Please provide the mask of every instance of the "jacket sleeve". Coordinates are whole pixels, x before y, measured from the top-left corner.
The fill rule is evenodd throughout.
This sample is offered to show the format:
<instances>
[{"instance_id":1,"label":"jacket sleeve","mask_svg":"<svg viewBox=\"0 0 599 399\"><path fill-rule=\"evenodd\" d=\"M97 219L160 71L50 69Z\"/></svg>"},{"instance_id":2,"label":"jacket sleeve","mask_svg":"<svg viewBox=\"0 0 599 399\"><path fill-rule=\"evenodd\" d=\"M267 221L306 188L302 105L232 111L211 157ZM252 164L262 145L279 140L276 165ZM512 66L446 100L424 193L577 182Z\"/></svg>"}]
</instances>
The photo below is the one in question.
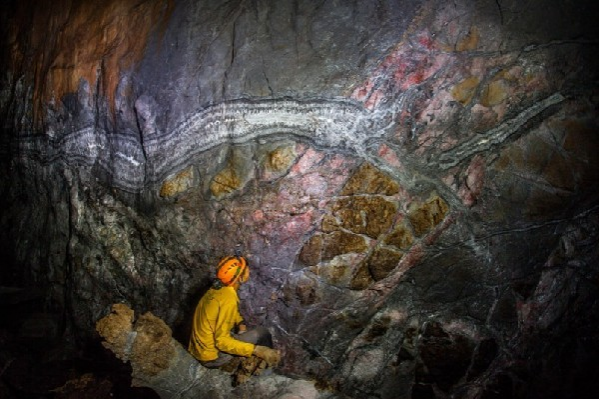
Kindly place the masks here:
<instances>
[{"instance_id":1,"label":"jacket sleeve","mask_svg":"<svg viewBox=\"0 0 599 399\"><path fill-rule=\"evenodd\" d=\"M222 302L218 317L216 321L215 340L216 346L218 350L227 353L240 356L249 357L252 355L255 345L250 343L243 342L236 339L231 336L231 331L235 325L239 323L243 320L239 313L237 302L236 300L228 300Z\"/></svg>"}]
</instances>

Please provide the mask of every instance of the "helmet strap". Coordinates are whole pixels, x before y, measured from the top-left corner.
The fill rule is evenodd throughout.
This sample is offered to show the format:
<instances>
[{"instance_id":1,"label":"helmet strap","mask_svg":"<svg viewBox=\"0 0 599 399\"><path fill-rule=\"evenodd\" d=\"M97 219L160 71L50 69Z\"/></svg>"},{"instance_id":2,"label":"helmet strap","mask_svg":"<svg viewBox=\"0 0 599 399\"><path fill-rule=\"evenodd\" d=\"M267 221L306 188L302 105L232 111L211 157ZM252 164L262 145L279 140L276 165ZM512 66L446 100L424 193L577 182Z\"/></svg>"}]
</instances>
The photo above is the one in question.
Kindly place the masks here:
<instances>
[{"instance_id":1,"label":"helmet strap","mask_svg":"<svg viewBox=\"0 0 599 399\"><path fill-rule=\"evenodd\" d=\"M217 290L225 286L224 285L218 278L214 279L213 278L212 287L213 288Z\"/></svg>"}]
</instances>

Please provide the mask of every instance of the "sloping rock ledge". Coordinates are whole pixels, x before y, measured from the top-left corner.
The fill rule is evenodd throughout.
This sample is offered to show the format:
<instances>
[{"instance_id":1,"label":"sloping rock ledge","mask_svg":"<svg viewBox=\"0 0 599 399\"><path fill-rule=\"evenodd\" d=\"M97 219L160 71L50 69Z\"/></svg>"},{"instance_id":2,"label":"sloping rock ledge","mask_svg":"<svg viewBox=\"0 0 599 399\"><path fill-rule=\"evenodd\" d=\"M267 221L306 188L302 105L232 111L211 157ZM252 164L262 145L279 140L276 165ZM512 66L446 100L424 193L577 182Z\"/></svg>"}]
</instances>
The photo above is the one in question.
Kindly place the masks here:
<instances>
[{"instance_id":1,"label":"sloping rock ledge","mask_svg":"<svg viewBox=\"0 0 599 399\"><path fill-rule=\"evenodd\" d=\"M311 381L296 380L273 373L254 377L248 382L237 387L232 386L231 375L223 371L205 368L190 355L172 336L172 331L163 320L148 312L135 319L134 311L125 304L113 304L111 312L96 323L96 329L104 340L102 344L124 362L130 362L132 369L132 385L138 387L147 387L153 389L162 399L209 398L251 398L260 397L266 399L323 399L332 397L330 392L319 392Z\"/></svg>"}]
</instances>

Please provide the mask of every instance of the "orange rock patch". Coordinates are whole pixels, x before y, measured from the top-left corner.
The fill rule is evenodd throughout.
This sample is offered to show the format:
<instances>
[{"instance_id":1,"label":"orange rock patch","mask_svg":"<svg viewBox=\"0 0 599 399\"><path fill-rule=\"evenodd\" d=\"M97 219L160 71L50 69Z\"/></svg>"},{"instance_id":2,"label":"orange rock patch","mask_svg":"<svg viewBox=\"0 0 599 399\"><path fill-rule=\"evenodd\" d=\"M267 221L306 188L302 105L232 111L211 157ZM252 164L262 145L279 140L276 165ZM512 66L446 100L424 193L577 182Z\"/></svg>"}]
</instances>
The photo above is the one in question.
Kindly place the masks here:
<instances>
[{"instance_id":1,"label":"orange rock patch","mask_svg":"<svg viewBox=\"0 0 599 399\"><path fill-rule=\"evenodd\" d=\"M8 28L10 40L13 44L11 55L11 69L15 75L23 74L32 80L33 86L34 122L41 122L44 106L53 101L60 101L65 94L77 92L81 79L88 81L90 88L95 88L99 79L102 92L96 94L104 96L114 113L115 96L122 71L130 68L143 57L149 34L157 27L162 30L174 5L173 0L108 0L104 1L46 0L26 0L17 2L12 26ZM27 27L28 34L23 34L23 27Z\"/></svg>"}]
</instances>

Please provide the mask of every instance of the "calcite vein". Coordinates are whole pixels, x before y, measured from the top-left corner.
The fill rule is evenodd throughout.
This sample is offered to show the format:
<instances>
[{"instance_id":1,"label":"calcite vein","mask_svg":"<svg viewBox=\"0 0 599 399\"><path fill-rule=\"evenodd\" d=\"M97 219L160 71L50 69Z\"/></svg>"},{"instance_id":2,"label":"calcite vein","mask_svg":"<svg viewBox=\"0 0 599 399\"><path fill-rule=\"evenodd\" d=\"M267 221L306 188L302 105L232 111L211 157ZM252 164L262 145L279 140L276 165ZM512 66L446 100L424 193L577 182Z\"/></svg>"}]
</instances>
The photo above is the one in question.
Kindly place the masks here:
<instances>
[{"instance_id":1,"label":"calcite vein","mask_svg":"<svg viewBox=\"0 0 599 399\"><path fill-rule=\"evenodd\" d=\"M24 136L17 141L18 153L23 157L49 163L60 160L72 166L97 166L110 176L110 185L134 193L160 184L171 175L180 171L192 163L204 152L225 143L241 144L269 136L290 135L309 140L315 145L349 151L359 156L363 155L371 140L381 138L395 126L392 108L367 109L361 102L344 99L309 101L267 99L263 100L239 100L217 104L204 109L192 115L170 131L164 132L154 129L143 137L108 132L100 127L88 126L56 139L48 136ZM494 146L500 145L522 128L522 126L548 108L565 100L561 93L555 93L526 109L519 114L488 131L477 135L440 155L438 160L440 169L449 169L479 153L490 150Z\"/></svg>"},{"instance_id":2,"label":"calcite vein","mask_svg":"<svg viewBox=\"0 0 599 399\"><path fill-rule=\"evenodd\" d=\"M57 139L45 136L21 137L17 145L21 157L36 159L44 163L61 160L70 165L98 166L110 175L112 185L126 191L137 192L148 186L159 184L170 175L181 170L195 159L200 154L223 143L242 144L261 137L277 135L291 135L307 139L318 146L329 147L356 152L362 151L371 139L382 137L393 124L388 112L374 112L364 108L361 103L343 99L304 101L267 99L258 101L242 100L221 103L196 112L169 132L153 131L142 137L120 134L110 134L100 127L88 126Z\"/></svg>"},{"instance_id":3,"label":"calcite vein","mask_svg":"<svg viewBox=\"0 0 599 399\"><path fill-rule=\"evenodd\" d=\"M477 154L490 150L494 146L500 145L517 132L529 121L550 107L560 103L566 99L561 93L557 92L550 96L545 98L526 109L514 117L485 132L478 134L459 145L443 153L439 157L439 165L441 169L448 169L453 167Z\"/></svg>"}]
</instances>

